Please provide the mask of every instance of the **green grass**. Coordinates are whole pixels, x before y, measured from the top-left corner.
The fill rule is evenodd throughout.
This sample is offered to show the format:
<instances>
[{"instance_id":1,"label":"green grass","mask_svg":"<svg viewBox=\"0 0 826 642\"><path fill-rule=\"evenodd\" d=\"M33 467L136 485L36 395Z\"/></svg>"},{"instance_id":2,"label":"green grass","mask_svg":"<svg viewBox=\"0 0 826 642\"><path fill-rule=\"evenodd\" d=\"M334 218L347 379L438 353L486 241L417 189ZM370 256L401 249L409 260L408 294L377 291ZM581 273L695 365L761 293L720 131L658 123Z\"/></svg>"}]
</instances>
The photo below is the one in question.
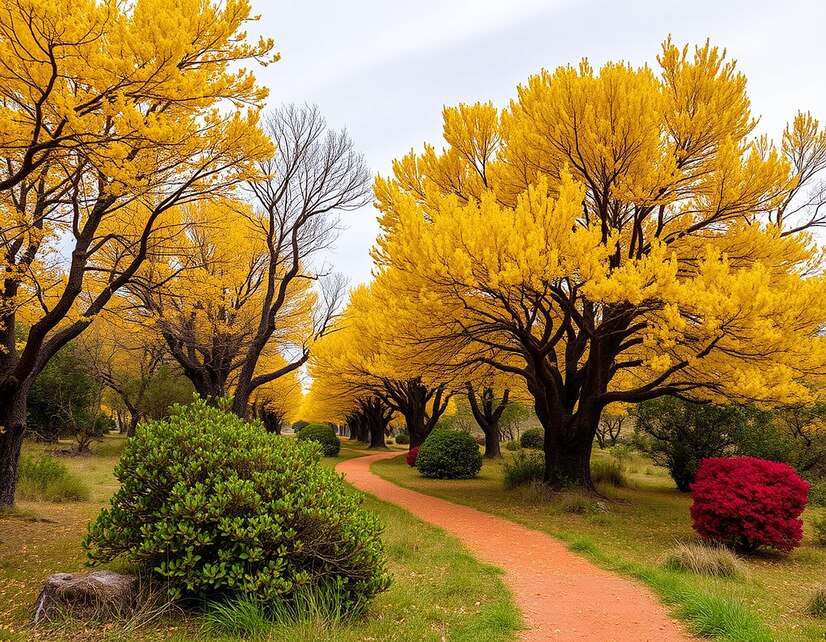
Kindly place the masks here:
<instances>
[{"instance_id":1,"label":"green grass","mask_svg":"<svg viewBox=\"0 0 826 642\"><path fill-rule=\"evenodd\" d=\"M457 481L430 480L422 478L400 458L373 463L373 472L406 487L501 516L564 540L573 550L602 566L647 583L696 633L721 640L795 642L826 638L826 620L807 614L807 603L826 570L826 548L815 543L813 521L826 513L825 508L811 507L804 513L805 533L803 545L787 556L765 553L743 558L744 573L737 577L719 577L663 568L663 562L678 544L696 542L689 513L690 497L677 491L665 470L635 454L625 467L626 488L606 483L599 486L600 498L583 498L575 492L555 493L542 486L526 485L505 491L503 464L486 461L478 479ZM611 461L608 453L596 451L595 461Z\"/></svg>"},{"instance_id":2,"label":"green grass","mask_svg":"<svg viewBox=\"0 0 826 642\"><path fill-rule=\"evenodd\" d=\"M110 627L90 626L68 621L36 631L28 627L32 607L45 576L58 571L81 571L85 560L80 544L88 523L106 503L117 485L111 472L124 443L122 437L110 436L92 456L66 459L66 467L86 483L91 491L87 501L61 504L21 500L15 510L0 515L0 640L87 640L126 641L171 640L175 642L229 641L242 639L240 633L251 630L257 635L247 638L284 642L315 640L322 642L408 641L499 642L516 639L521 620L498 569L477 562L455 539L394 506L366 497L364 504L386 524L384 536L390 570L394 579L390 589L373 600L365 619L354 621L332 617L318 604L310 617L291 617L288 613L258 621L255 609L225 608L221 614L214 607L205 615L174 611L136 626L135 622L115 622ZM333 466L338 462L370 452L344 439L339 457L323 459L324 465ZM38 445L26 444L26 451L35 453L42 450Z\"/></svg>"},{"instance_id":3,"label":"green grass","mask_svg":"<svg viewBox=\"0 0 826 642\"><path fill-rule=\"evenodd\" d=\"M51 502L61 502L84 501L88 500L90 493L88 486L76 475L70 472L64 463L53 456L44 453L34 456L27 453L20 458L18 470L18 482L16 490L16 496L18 500L27 500Z\"/></svg>"}]
</instances>

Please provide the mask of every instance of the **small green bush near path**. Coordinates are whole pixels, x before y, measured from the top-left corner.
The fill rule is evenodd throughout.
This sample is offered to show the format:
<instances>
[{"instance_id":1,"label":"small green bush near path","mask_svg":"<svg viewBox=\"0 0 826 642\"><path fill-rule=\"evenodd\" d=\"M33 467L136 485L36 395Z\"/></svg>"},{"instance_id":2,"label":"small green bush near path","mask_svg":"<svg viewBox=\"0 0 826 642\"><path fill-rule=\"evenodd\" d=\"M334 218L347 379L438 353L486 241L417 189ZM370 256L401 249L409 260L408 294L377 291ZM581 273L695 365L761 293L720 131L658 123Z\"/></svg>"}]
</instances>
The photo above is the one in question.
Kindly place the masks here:
<instances>
[{"instance_id":1,"label":"small green bush near path","mask_svg":"<svg viewBox=\"0 0 826 642\"><path fill-rule=\"evenodd\" d=\"M313 423L302 428L298 434L297 441L314 441L321 444L323 455L327 457L333 457L339 454L341 442L334 430L329 424Z\"/></svg>"},{"instance_id":2,"label":"small green bush near path","mask_svg":"<svg viewBox=\"0 0 826 642\"><path fill-rule=\"evenodd\" d=\"M38 458L25 453L20 459L18 467L18 481L16 489L16 499L27 501L68 502L76 502L85 501L89 498L90 492L89 488L81 479L69 472L65 464L54 457L47 454L41 454Z\"/></svg>"},{"instance_id":3,"label":"small green bush near path","mask_svg":"<svg viewBox=\"0 0 826 642\"><path fill-rule=\"evenodd\" d=\"M438 430L431 433L420 447L416 460L416 467L424 477L443 479L468 479L476 476L481 468L482 464L482 458L478 445L472 436L465 432L449 430Z\"/></svg>"},{"instance_id":4,"label":"small green bush near path","mask_svg":"<svg viewBox=\"0 0 826 642\"><path fill-rule=\"evenodd\" d=\"M542 449L544 445L544 432L542 428L531 428L522 433L519 443L522 448L538 449Z\"/></svg>"},{"instance_id":5,"label":"small green bush near path","mask_svg":"<svg viewBox=\"0 0 826 642\"><path fill-rule=\"evenodd\" d=\"M369 600L386 589L389 583L380 536L382 528L375 516L362 509L360 497L348 491L334 471L320 464L320 449L315 441L300 441L274 436L255 423L250 423L199 400L187 406L176 406L170 418L143 424L128 443L114 473L122 485L92 525L84 544L92 563L123 559L160 579L172 597L224 598L235 595L254 595L268 602L287 598L301 588L311 587L334 591L343 608L356 615L363 612Z\"/></svg>"},{"instance_id":6,"label":"small green bush near path","mask_svg":"<svg viewBox=\"0 0 826 642\"><path fill-rule=\"evenodd\" d=\"M401 432L395 436L394 440L396 444L402 445L406 445L410 443L410 438L408 433L404 432Z\"/></svg>"}]
</instances>

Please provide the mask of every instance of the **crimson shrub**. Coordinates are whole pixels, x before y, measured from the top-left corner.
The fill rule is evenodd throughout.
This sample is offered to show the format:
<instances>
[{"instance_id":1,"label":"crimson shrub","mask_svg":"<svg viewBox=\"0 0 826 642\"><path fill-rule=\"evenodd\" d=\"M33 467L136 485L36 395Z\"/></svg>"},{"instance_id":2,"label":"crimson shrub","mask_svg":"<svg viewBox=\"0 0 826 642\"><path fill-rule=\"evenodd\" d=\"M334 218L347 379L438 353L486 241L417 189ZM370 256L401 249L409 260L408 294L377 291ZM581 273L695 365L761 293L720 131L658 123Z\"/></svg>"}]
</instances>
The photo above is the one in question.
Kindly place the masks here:
<instances>
[{"instance_id":1,"label":"crimson shrub","mask_svg":"<svg viewBox=\"0 0 826 642\"><path fill-rule=\"evenodd\" d=\"M800 516L806 504L809 485L787 464L744 456L705 459L701 462L691 488L693 500L691 511L695 530L707 541L749 551L761 547L769 547L782 551L789 551L798 546L802 538L802 522Z\"/></svg>"}]
</instances>

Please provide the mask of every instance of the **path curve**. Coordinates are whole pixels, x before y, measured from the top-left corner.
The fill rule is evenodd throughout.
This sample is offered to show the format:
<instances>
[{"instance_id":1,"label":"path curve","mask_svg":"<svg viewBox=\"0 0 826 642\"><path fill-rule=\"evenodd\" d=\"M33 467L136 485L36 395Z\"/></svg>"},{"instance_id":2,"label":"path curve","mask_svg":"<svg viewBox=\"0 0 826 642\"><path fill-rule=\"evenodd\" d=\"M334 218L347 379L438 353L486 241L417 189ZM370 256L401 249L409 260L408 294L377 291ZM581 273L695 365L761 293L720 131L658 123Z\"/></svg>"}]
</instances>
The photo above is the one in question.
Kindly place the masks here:
<instances>
[{"instance_id":1,"label":"path curve","mask_svg":"<svg viewBox=\"0 0 826 642\"><path fill-rule=\"evenodd\" d=\"M370 465L379 460L399 456L399 452L384 452L342 461L336 468L350 484L385 501L398 505L422 520L438 526L459 539L478 559L503 569L505 581L522 613L526 627L521 639L533 641L645 642L688 642L695 639L688 635L682 625L670 617L648 588L602 569L569 551L561 542L546 534L478 510L403 488L370 472Z\"/></svg>"}]
</instances>

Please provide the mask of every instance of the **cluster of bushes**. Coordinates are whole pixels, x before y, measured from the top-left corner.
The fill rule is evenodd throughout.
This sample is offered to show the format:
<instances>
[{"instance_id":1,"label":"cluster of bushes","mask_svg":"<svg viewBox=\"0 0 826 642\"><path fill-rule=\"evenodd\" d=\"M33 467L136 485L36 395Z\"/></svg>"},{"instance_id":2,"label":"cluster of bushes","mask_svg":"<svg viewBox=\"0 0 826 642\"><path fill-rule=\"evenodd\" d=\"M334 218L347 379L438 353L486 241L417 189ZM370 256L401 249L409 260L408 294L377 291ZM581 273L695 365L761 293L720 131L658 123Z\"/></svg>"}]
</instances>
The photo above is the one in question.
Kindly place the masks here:
<instances>
[{"instance_id":1,"label":"cluster of bushes","mask_svg":"<svg viewBox=\"0 0 826 642\"><path fill-rule=\"evenodd\" d=\"M198 400L187 407L176 406L168 419L143 424L128 444L114 472L121 485L91 527L83 544L94 564L122 558L158 579L173 597L191 596L207 600L251 596L272 604L307 590L333 591L342 608L351 613L361 613L369 599L389 585L377 518L361 508L358 494L349 492L335 472L320 464L321 447L315 439L288 440L266 432L260 424L247 422Z\"/></svg>"},{"instance_id":2,"label":"cluster of bushes","mask_svg":"<svg viewBox=\"0 0 826 642\"><path fill-rule=\"evenodd\" d=\"M335 431L329 424L315 423L311 423L303 427L298 434L297 441L313 441L320 444L324 456L332 457L337 456L340 450L341 444L340 440Z\"/></svg>"},{"instance_id":3,"label":"cluster of bushes","mask_svg":"<svg viewBox=\"0 0 826 642\"><path fill-rule=\"evenodd\" d=\"M395 437L395 443L401 445L406 445L410 443L410 438L408 433L403 431L398 433Z\"/></svg>"}]
</instances>

